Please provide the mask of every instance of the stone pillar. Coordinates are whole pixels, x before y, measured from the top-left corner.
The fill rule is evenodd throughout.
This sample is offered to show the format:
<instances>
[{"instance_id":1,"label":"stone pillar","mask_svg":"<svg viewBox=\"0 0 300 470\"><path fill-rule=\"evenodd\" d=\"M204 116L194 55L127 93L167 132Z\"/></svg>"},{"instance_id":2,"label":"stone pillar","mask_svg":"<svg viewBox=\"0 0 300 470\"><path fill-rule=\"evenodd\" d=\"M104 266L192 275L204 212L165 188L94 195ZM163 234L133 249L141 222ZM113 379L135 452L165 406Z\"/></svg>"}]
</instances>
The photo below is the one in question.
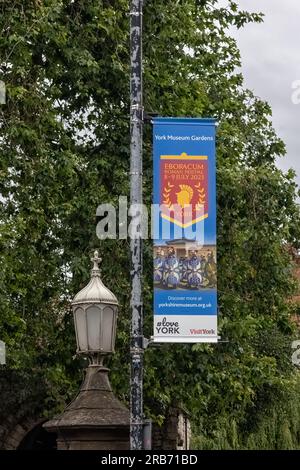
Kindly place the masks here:
<instances>
[{"instance_id":1,"label":"stone pillar","mask_svg":"<svg viewBox=\"0 0 300 470\"><path fill-rule=\"evenodd\" d=\"M189 418L186 412L184 412L181 408L175 407L171 407L168 411L165 422L161 427L157 425L153 425L152 448L154 450L189 450L190 448L191 430Z\"/></svg>"},{"instance_id":2,"label":"stone pillar","mask_svg":"<svg viewBox=\"0 0 300 470\"><path fill-rule=\"evenodd\" d=\"M85 379L76 398L71 402L60 416L54 418L43 425L48 432L53 432L57 433L57 446L58 450L126 450L130 448L129 437L129 411L114 395L109 382L108 373L108 369L102 366L96 365L91 365L87 368Z\"/></svg>"}]
</instances>

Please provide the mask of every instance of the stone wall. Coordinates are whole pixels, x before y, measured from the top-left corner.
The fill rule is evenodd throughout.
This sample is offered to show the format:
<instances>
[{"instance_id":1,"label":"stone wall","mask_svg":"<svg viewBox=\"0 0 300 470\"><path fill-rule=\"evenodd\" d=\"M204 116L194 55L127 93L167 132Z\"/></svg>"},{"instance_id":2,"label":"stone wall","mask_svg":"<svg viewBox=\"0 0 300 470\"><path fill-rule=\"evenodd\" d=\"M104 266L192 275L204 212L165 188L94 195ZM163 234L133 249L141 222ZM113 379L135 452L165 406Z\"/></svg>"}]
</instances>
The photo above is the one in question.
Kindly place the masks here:
<instances>
[{"instance_id":1,"label":"stone wall","mask_svg":"<svg viewBox=\"0 0 300 470\"><path fill-rule=\"evenodd\" d=\"M13 416L8 416L5 421L0 424L0 450L16 450L19 446L27 434L34 428L44 421L44 419L37 418L33 417L27 417L22 420L17 419Z\"/></svg>"},{"instance_id":2,"label":"stone wall","mask_svg":"<svg viewBox=\"0 0 300 470\"><path fill-rule=\"evenodd\" d=\"M173 407L169 412L168 416L163 426L160 427L156 425L153 426L152 443L153 450L189 450L191 435L190 423L186 414L179 409ZM45 419L34 417L26 417L20 420L18 417L8 416L0 425L0 450L17 450L25 437L29 435L30 432L41 425L45 420Z\"/></svg>"},{"instance_id":3,"label":"stone wall","mask_svg":"<svg viewBox=\"0 0 300 470\"><path fill-rule=\"evenodd\" d=\"M45 394L40 377L36 377L29 371L17 371L12 369L8 369L4 366L0 366L0 449L16 449L27 434L41 422L42 411Z\"/></svg>"},{"instance_id":4,"label":"stone wall","mask_svg":"<svg viewBox=\"0 0 300 470\"><path fill-rule=\"evenodd\" d=\"M186 413L177 408L171 408L163 426L153 425L152 446L153 450L189 450L191 435L191 431L190 422Z\"/></svg>"}]
</instances>

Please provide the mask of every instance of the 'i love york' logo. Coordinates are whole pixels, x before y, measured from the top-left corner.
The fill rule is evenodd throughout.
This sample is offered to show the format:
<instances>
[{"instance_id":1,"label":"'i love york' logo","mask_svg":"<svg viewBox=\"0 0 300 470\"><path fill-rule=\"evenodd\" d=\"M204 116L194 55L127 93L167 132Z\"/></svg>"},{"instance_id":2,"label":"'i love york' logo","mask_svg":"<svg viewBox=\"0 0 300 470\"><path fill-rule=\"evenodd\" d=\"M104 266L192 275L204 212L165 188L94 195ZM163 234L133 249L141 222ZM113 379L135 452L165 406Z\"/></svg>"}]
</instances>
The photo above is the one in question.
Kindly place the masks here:
<instances>
[{"instance_id":1,"label":"'i love york' logo","mask_svg":"<svg viewBox=\"0 0 300 470\"><path fill-rule=\"evenodd\" d=\"M179 326L178 322L173 322L167 321L166 317L164 317L162 321L157 323L156 326L157 335L158 334L178 334L179 336Z\"/></svg>"}]
</instances>

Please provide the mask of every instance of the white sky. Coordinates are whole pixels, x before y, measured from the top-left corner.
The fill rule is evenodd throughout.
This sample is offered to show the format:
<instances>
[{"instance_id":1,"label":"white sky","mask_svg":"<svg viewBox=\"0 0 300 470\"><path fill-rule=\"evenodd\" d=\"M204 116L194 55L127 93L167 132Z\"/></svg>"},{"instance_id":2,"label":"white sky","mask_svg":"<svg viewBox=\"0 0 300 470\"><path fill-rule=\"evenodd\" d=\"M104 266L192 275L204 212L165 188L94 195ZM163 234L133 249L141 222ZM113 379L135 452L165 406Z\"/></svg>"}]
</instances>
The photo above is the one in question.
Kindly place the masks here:
<instances>
[{"instance_id":1,"label":"white sky","mask_svg":"<svg viewBox=\"0 0 300 470\"><path fill-rule=\"evenodd\" d=\"M285 142L287 149L287 156L277 162L282 169L294 168L297 173L297 181L300 185L300 104L292 104L292 83L300 79L300 0L236 0L240 7L246 10L265 13L264 23L258 24L250 24L239 30L231 32L237 40L241 52L242 62L242 70L245 80L245 85L249 88L258 96L264 100L268 101L272 108L273 114L273 124L278 134Z\"/></svg>"}]
</instances>

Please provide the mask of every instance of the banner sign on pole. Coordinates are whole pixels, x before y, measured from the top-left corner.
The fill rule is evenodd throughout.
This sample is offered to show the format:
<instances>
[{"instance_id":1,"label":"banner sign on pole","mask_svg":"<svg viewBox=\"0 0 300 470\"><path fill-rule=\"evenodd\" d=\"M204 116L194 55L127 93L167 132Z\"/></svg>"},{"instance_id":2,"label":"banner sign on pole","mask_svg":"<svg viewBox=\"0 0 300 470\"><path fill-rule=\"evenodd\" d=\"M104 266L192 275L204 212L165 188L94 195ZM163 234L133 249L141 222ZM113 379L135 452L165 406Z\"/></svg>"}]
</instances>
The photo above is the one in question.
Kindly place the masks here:
<instances>
[{"instance_id":1,"label":"banner sign on pole","mask_svg":"<svg viewBox=\"0 0 300 470\"><path fill-rule=\"evenodd\" d=\"M153 252L154 262L154 332L153 341L158 342L183 343L217 342L217 276L216 253L216 171L215 138L216 121L212 119L174 118L154 118L153 124L154 182L153 236L154 240Z\"/></svg>"}]
</instances>

